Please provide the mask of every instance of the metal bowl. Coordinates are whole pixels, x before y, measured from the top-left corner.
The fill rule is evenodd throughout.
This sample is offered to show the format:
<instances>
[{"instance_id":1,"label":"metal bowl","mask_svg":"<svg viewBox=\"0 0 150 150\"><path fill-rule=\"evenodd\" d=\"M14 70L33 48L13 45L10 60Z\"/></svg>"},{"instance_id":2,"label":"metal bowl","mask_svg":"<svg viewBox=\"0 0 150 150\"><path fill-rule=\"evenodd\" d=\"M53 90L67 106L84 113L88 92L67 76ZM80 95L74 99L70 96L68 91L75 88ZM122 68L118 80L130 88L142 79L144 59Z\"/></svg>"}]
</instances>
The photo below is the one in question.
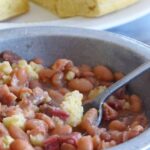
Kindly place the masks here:
<instances>
[{"instance_id":1,"label":"metal bowl","mask_svg":"<svg viewBox=\"0 0 150 150\"><path fill-rule=\"evenodd\" d=\"M17 53L23 57L29 59L37 56L43 58L47 64L53 63L55 59L64 57L73 60L77 65L82 63L91 65L102 64L107 65L115 71L121 71L125 73L128 73L135 68L146 61L150 60L150 47L142 43L126 37L106 32L87 30L70 28L66 28L42 26L43 27L27 27L8 29L0 31L0 51L11 50ZM141 96L143 101L144 106L144 110L150 119L150 91L150 72L147 72L142 76L134 81L129 85L129 90ZM114 150L133 150L150 149L150 129L148 128L147 130L138 136L124 143L109 149Z\"/></svg>"}]
</instances>

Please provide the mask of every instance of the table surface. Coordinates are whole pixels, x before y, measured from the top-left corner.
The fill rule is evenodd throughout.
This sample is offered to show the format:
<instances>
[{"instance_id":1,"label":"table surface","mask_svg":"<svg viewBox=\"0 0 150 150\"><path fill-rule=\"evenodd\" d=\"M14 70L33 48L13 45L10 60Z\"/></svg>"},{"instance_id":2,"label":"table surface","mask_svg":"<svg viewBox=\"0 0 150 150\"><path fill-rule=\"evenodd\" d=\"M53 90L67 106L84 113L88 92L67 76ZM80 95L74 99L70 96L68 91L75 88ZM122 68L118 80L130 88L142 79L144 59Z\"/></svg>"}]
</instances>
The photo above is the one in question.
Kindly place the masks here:
<instances>
[{"instance_id":1,"label":"table surface","mask_svg":"<svg viewBox=\"0 0 150 150\"><path fill-rule=\"evenodd\" d=\"M107 30L108 31L117 33L133 38L143 42L150 45L150 14L147 15L137 20L121 26L117 27Z\"/></svg>"}]
</instances>

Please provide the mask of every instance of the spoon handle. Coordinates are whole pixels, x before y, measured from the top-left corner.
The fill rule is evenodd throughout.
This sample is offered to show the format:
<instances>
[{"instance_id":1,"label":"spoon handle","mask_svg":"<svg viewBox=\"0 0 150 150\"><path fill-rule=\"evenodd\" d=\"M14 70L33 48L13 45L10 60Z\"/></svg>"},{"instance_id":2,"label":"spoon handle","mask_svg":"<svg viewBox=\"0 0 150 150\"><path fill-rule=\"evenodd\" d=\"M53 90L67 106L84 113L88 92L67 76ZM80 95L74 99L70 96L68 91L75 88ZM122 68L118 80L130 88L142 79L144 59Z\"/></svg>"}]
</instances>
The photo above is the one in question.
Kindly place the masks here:
<instances>
[{"instance_id":1,"label":"spoon handle","mask_svg":"<svg viewBox=\"0 0 150 150\"><path fill-rule=\"evenodd\" d=\"M97 104L99 104L99 116L97 120L97 124L99 125L101 121L102 117L102 106L105 101L106 101L109 96L110 96L116 91L120 88L122 87L132 80L136 78L146 71L148 71L150 68L150 61L147 62L138 67L127 75L120 80L115 83L106 90L101 94L99 94L101 95L97 97L95 101L97 101Z\"/></svg>"}]
</instances>

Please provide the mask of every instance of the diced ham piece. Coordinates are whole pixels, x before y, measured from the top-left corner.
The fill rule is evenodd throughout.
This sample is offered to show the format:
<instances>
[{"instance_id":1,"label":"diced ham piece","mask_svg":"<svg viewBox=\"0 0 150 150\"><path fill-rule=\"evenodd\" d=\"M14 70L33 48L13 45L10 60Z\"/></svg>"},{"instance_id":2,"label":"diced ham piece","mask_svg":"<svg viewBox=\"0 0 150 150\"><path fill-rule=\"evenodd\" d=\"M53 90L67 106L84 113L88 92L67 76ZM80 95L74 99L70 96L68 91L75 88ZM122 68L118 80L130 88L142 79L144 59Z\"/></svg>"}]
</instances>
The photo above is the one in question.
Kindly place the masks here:
<instances>
[{"instance_id":1,"label":"diced ham piece","mask_svg":"<svg viewBox=\"0 0 150 150\"><path fill-rule=\"evenodd\" d=\"M6 52L2 52L0 55L2 61L9 61L11 63L17 63L21 58L21 57L14 53L10 51L4 51Z\"/></svg>"},{"instance_id":2,"label":"diced ham piece","mask_svg":"<svg viewBox=\"0 0 150 150\"><path fill-rule=\"evenodd\" d=\"M118 112L108 105L109 104L104 103L104 118L105 120L109 120L116 119L117 115L118 117Z\"/></svg>"},{"instance_id":3,"label":"diced ham piece","mask_svg":"<svg viewBox=\"0 0 150 150\"><path fill-rule=\"evenodd\" d=\"M68 113L62 110L58 107L53 107L48 105L44 105L42 106L41 107L41 111L51 117L54 116L56 116L65 121L66 120L68 119L69 115Z\"/></svg>"},{"instance_id":4,"label":"diced ham piece","mask_svg":"<svg viewBox=\"0 0 150 150\"><path fill-rule=\"evenodd\" d=\"M67 65L72 66L73 66L73 62L71 60L65 59L59 59L53 64L52 69L53 69L57 71L63 71Z\"/></svg>"},{"instance_id":5,"label":"diced ham piece","mask_svg":"<svg viewBox=\"0 0 150 150\"><path fill-rule=\"evenodd\" d=\"M59 150L60 148L59 137L55 135L51 136L44 142L44 150Z\"/></svg>"},{"instance_id":6,"label":"diced ham piece","mask_svg":"<svg viewBox=\"0 0 150 150\"><path fill-rule=\"evenodd\" d=\"M81 134L77 132L74 132L74 133L67 135L60 136L54 135L50 136L44 143L44 150L59 150L61 145L64 143L70 144L76 147L77 145L77 141L81 138Z\"/></svg>"},{"instance_id":7,"label":"diced ham piece","mask_svg":"<svg viewBox=\"0 0 150 150\"><path fill-rule=\"evenodd\" d=\"M30 100L31 100L33 104L38 105L44 102L49 102L51 99L46 91L43 91L41 88L37 87L32 90L32 95L26 98Z\"/></svg>"},{"instance_id":8,"label":"diced ham piece","mask_svg":"<svg viewBox=\"0 0 150 150\"><path fill-rule=\"evenodd\" d=\"M27 73L25 69L23 68L19 69L17 69L13 71L11 80L11 84L10 82L11 86L19 87L17 86L28 86L29 82L28 74Z\"/></svg>"}]
</instances>

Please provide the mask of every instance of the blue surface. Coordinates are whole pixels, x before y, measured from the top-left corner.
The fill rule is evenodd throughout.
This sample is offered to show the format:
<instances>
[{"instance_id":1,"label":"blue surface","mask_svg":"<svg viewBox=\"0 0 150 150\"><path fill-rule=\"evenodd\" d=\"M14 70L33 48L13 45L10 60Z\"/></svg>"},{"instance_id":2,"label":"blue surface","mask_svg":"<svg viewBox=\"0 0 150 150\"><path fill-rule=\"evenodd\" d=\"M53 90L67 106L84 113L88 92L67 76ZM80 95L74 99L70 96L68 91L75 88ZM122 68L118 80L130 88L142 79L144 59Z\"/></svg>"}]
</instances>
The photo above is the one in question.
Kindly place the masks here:
<instances>
[{"instance_id":1,"label":"blue surface","mask_svg":"<svg viewBox=\"0 0 150 150\"><path fill-rule=\"evenodd\" d=\"M122 34L126 36L128 36L141 41L150 45L150 14L137 20L127 24L117 27L107 30L108 31L117 33Z\"/></svg>"}]
</instances>

